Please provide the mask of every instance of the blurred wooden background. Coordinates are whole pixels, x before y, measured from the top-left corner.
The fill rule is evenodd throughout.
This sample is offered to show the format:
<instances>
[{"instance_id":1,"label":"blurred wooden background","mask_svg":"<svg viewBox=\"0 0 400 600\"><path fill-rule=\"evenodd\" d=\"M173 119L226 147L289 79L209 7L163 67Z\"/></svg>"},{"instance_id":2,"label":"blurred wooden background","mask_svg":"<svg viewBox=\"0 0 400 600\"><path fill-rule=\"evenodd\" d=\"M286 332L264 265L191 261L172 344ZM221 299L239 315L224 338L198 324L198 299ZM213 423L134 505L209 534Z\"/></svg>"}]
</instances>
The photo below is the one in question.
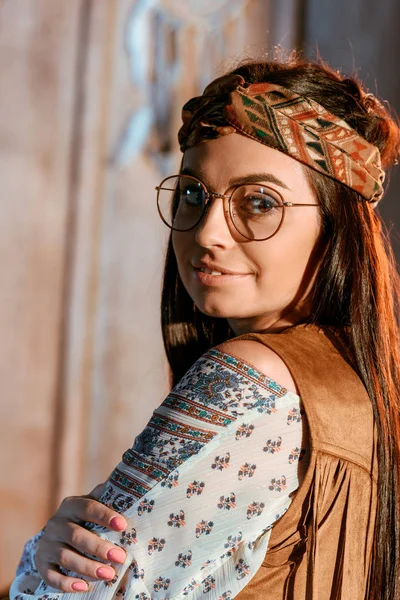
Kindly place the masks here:
<instances>
[{"instance_id":1,"label":"blurred wooden background","mask_svg":"<svg viewBox=\"0 0 400 600\"><path fill-rule=\"evenodd\" d=\"M167 372L159 324L159 296L167 232L157 216L154 188L164 176L177 170L181 156L176 141L182 103L202 91L208 81L247 56L258 57L278 42L285 48L304 47L307 54L314 55L317 42L323 59L350 71L356 66L372 89L396 106L400 105L399 81L397 76L399 4L385 0L377 6L370 1L295 0L111 0L0 0L0 257L0 331L1 431L0 476L0 592L11 582L24 542L41 528L64 496L87 492L106 478L167 391ZM398 173L381 210L388 223L400 224L397 201Z\"/></svg>"}]
</instances>

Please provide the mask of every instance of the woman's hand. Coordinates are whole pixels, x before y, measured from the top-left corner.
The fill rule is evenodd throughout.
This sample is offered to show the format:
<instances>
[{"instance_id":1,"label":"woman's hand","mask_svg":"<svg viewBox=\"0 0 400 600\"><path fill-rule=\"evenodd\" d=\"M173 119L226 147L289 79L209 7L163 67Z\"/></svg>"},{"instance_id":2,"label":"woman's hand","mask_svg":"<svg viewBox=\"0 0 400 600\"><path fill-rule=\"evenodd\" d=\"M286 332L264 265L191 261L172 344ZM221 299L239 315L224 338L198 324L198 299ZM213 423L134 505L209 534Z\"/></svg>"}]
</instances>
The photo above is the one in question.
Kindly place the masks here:
<instances>
[{"instance_id":1,"label":"woman's hand","mask_svg":"<svg viewBox=\"0 0 400 600\"><path fill-rule=\"evenodd\" d=\"M120 563L124 562L126 554L124 550L101 538L96 534L85 529L81 524L86 521L94 523L116 531L123 531L127 526L126 520L120 515L97 501L105 484L101 484L85 496L68 497L64 499L56 513L48 521L43 535L39 542L34 559L38 572L45 582L55 588L65 592L77 591L75 592L87 591L88 586L82 579L65 576L59 570L60 566L75 572L95 579L110 580L116 575L112 567L100 562L84 557L81 553L87 553L109 562Z\"/></svg>"}]
</instances>

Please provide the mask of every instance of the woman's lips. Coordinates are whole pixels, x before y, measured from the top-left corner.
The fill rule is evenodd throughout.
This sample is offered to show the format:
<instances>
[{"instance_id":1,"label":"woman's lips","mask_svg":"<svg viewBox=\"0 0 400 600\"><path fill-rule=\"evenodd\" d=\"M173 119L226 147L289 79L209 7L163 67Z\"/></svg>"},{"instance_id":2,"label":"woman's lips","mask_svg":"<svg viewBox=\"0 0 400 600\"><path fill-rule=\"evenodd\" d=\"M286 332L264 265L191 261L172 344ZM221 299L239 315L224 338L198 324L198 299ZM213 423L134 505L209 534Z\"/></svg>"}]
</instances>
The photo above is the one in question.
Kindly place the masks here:
<instances>
[{"instance_id":1,"label":"woman's lips","mask_svg":"<svg viewBox=\"0 0 400 600\"><path fill-rule=\"evenodd\" d=\"M201 271L200 269L193 267L193 276L202 284L208 286L217 286L235 283L235 282L239 282L250 275L250 273L246 274L231 274L223 273L219 275L215 275Z\"/></svg>"}]
</instances>

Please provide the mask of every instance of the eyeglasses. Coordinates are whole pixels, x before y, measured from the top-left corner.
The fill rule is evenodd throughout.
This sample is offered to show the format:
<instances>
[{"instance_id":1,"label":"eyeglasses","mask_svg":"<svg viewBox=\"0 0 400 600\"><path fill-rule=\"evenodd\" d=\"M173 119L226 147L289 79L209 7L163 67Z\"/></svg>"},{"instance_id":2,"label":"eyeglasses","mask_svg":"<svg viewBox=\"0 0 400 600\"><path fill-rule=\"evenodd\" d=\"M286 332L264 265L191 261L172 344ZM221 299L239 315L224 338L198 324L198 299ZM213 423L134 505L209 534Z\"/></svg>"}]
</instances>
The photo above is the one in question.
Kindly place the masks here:
<instances>
[{"instance_id":1,"label":"eyeglasses","mask_svg":"<svg viewBox=\"0 0 400 600\"><path fill-rule=\"evenodd\" d=\"M284 200L280 193L264 184L242 184L235 187L230 195L210 192L202 181L193 176L180 174L167 177L156 187L158 212L163 222L171 229L177 231L188 231L195 228L203 218L211 204L212 195L222 198L226 207L227 202L230 219L236 231L249 240L262 241L270 238L278 232L282 225L287 207L308 206L318 206L318 204L293 203Z\"/></svg>"}]
</instances>

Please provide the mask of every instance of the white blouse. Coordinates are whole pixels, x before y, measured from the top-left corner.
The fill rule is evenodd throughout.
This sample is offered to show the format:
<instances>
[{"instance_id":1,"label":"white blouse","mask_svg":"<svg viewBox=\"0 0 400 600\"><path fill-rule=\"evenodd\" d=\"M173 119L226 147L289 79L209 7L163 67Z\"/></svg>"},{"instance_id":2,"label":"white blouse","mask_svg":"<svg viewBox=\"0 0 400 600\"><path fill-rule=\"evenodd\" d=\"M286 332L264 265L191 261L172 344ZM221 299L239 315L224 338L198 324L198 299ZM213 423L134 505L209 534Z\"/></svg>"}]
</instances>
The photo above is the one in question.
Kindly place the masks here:
<instances>
[{"instance_id":1,"label":"white blouse","mask_svg":"<svg viewBox=\"0 0 400 600\"><path fill-rule=\"evenodd\" d=\"M287 509L306 472L309 461L307 422L300 398L239 358L212 348L198 359L153 414L143 432L135 438L133 447L124 453L122 461L114 470L105 486L101 501L124 515L129 523L125 532L115 532L93 524L87 525L101 537L125 549L127 556L124 565L114 565L116 576L112 581L87 580L90 590L82 593L62 593L46 585L35 570L33 558L40 534L28 541L10 592L11 600L45 600L79 598L102 600L196 599L204 596L211 600L231 600L242 590L256 573L264 559L273 525Z\"/></svg>"}]
</instances>

